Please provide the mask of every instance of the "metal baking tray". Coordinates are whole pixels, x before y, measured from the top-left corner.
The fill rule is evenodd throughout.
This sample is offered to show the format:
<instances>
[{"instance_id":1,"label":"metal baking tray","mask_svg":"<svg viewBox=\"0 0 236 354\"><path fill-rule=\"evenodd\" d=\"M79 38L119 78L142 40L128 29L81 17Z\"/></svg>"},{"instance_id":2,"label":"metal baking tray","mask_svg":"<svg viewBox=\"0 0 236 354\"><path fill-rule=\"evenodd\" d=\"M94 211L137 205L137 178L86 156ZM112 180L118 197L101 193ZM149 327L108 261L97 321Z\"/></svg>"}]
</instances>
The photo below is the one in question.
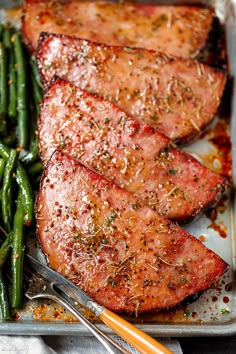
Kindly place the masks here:
<instances>
[{"instance_id":1,"label":"metal baking tray","mask_svg":"<svg viewBox=\"0 0 236 354\"><path fill-rule=\"evenodd\" d=\"M173 1L153 1L149 0L145 3L154 3L162 5L178 5L183 4L194 5L199 4L212 7L225 33L229 83L223 101L223 107L214 122L204 134L193 143L184 149L191 153L209 167L217 171L220 165L218 158L221 153L212 142L214 136L220 141L219 132L228 132L228 144L232 143L230 154L233 162L232 171L233 186L231 190L221 203L209 212L201 215L196 221L185 227L192 234L203 241L205 245L221 256L230 266L229 270L224 274L219 282L206 291L193 303L173 310L152 315L135 318L127 318L141 329L150 334L158 336L202 336L229 335L236 334L236 305L235 268L236 248L235 240L236 220L236 196L235 192L236 170L236 94L235 90L236 64L236 0ZM54 303L45 302L26 302L24 309L19 312L17 318L10 322L0 323L0 334L29 335L33 334L42 335L89 335L86 329L72 318ZM19 6L22 1L0 0L0 22L11 20L18 28L19 22L15 16L17 12L7 9ZM40 250L35 246L36 242L34 237L30 241L32 251L40 255ZM109 329L103 325L98 323L99 327L105 332L110 333Z\"/></svg>"}]
</instances>

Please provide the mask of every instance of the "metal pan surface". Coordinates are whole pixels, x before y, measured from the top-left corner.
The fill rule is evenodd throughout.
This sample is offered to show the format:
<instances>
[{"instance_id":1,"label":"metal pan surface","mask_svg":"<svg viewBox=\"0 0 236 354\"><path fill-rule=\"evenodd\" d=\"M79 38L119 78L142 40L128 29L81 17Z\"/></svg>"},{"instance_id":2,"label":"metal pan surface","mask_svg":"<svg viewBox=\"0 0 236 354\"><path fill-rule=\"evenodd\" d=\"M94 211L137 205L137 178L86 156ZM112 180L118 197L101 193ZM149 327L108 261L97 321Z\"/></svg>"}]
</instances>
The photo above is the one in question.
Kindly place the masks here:
<instances>
[{"instance_id":1,"label":"metal pan surface","mask_svg":"<svg viewBox=\"0 0 236 354\"><path fill-rule=\"evenodd\" d=\"M236 197L235 193L236 171L236 86L235 82L236 72L236 0L231 0L175 1L162 0L150 1L137 1L164 5L178 5L182 4L193 5L198 4L213 7L220 26L225 33L225 42L227 57L228 84L220 111L214 122L203 135L193 143L183 148L200 160L206 165L217 172L222 161L218 158L221 154L220 145L222 128L228 139L228 143L231 147L228 153L232 158L232 172L233 186L229 194L213 209L202 215L191 224L185 227L188 231L201 240L204 244L222 257L230 266L219 282L206 291L194 302L172 311L163 312L155 315L143 316L136 318L127 318L149 334L161 336L202 336L229 335L236 334L236 304L235 267L236 251L235 237L236 223ZM10 322L0 323L0 334L29 335L33 334L68 335L88 335L87 330L62 309L51 303L45 302L26 302L23 310L19 311L15 320ZM8 9L22 5L21 1L1 0L0 5L0 22L10 20L19 27L19 23L15 16L16 12ZM35 238L28 243L32 253L42 258L41 250L35 246ZM106 327L98 323L99 327L105 332L110 333Z\"/></svg>"}]
</instances>

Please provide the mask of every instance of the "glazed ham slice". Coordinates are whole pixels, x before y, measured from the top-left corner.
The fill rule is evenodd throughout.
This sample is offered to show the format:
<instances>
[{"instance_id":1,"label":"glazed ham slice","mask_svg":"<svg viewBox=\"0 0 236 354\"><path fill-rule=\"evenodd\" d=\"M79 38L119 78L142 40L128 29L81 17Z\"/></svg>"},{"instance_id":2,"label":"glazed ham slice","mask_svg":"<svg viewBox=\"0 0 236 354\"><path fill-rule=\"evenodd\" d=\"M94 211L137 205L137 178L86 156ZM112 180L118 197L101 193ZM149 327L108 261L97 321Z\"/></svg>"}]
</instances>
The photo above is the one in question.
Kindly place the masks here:
<instances>
[{"instance_id":1,"label":"glazed ham slice","mask_svg":"<svg viewBox=\"0 0 236 354\"><path fill-rule=\"evenodd\" d=\"M143 49L133 49L100 45L87 41L66 36L47 34L41 34L38 55L38 64L44 81L47 85L54 75L61 77L90 92L96 94L113 102L123 110L137 119L146 122L156 128L174 141L185 142L198 135L201 130L209 124L218 107L225 86L225 78L222 73L196 61L180 59L158 52L150 51Z\"/></svg>"},{"instance_id":2,"label":"glazed ham slice","mask_svg":"<svg viewBox=\"0 0 236 354\"><path fill-rule=\"evenodd\" d=\"M31 50L35 51L37 47L37 41L41 31L69 35L102 43L114 45L137 47L144 47L148 49L170 52L178 56L187 57L194 57L204 45L211 27L213 15L212 10L204 8L188 6L158 6L127 3L119 3L99 1L94 2L82 1L67 1L28 0L24 2L24 13L22 27L24 37L26 42Z\"/></svg>"},{"instance_id":3,"label":"glazed ham slice","mask_svg":"<svg viewBox=\"0 0 236 354\"><path fill-rule=\"evenodd\" d=\"M68 278L84 290L99 303L114 311L141 314L139 313L155 311L174 306L189 296L202 291L211 286L212 282L218 280L227 267L225 262L193 236L176 225L147 207L136 208L136 198L107 180L83 166L76 160L57 151L52 157L45 170L37 200L36 211L38 232L43 251L47 257L50 266Z\"/></svg>"},{"instance_id":4,"label":"glazed ham slice","mask_svg":"<svg viewBox=\"0 0 236 354\"><path fill-rule=\"evenodd\" d=\"M206 168L193 157L174 146L168 138L145 123L140 123L126 114L111 103L88 93L61 79L56 79L51 84L45 96L41 108L38 130L40 153L44 166L55 149L60 149L78 159L88 167L111 180L121 187L134 194L137 205L145 203L168 218L182 223L190 220L207 207L219 199L227 186L227 180Z\"/></svg>"}]
</instances>

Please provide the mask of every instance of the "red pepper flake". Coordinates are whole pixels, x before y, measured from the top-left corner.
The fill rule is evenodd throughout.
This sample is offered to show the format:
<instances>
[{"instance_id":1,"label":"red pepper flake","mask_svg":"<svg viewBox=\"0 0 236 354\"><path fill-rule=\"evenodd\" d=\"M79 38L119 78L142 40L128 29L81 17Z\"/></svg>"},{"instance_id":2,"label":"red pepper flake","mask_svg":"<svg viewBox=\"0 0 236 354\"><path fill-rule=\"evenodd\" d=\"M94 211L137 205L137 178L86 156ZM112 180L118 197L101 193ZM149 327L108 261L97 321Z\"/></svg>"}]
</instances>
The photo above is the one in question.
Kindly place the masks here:
<instances>
[{"instance_id":1,"label":"red pepper flake","mask_svg":"<svg viewBox=\"0 0 236 354\"><path fill-rule=\"evenodd\" d=\"M15 320L19 320L21 317L19 313L15 313L14 318Z\"/></svg>"},{"instance_id":2,"label":"red pepper flake","mask_svg":"<svg viewBox=\"0 0 236 354\"><path fill-rule=\"evenodd\" d=\"M25 224L28 228L31 224L31 221L28 219L26 221L25 219Z\"/></svg>"},{"instance_id":3,"label":"red pepper flake","mask_svg":"<svg viewBox=\"0 0 236 354\"><path fill-rule=\"evenodd\" d=\"M196 312L192 312L192 318L195 319L198 317L198 313Z\"/></svg>"},{"instance_id":4,"label":"red pepper flake","mask_svg":"<svg viewBox=\"0 0 236 354\"><path fill-rule=\"evenodd\" d=\"M58 311L56 310L53 315L54 318L57 318L59 315Z\"/></svg>"},{"instance_id":5,"label":"red pepper flake","mask_svg":"<svg viewBox=\"0 0 236 354\"><path fill-rule=\"evenodd\" d=\"M223 298L223 302L226 303L230 302L229 301L229 297L228 296L224 296Z\"/></svg>"}]
</instances>

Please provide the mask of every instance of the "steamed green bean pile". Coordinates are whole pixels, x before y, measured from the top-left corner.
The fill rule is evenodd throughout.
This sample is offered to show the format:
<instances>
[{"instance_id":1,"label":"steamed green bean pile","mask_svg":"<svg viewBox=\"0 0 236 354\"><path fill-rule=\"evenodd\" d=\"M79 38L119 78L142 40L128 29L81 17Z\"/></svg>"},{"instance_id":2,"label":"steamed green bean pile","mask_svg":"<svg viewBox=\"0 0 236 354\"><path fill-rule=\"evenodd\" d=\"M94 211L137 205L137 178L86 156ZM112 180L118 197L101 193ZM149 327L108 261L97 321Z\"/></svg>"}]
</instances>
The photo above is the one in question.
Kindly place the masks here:
<instances>
[{"instance_id":1,"label":"steamed green bean pile","mask_svg":"<svg viewBox=\"0 0 236 354\"><path fill-rule=\"evenodd\" d=\"M21 308L23 303L23 274L24 252L27 237L35 228L34 211L34 191L36 191L42 168L38 154L38 143L36 133L37 118L42 97L42 92L36 66L34 60L28 56L22 41L20 32L14 30L9 24L0 25L0 226L1 230L0 257L0 317L3 321L11 319L16 309ZM11 269L10 276L6 278L9 268L9 264Z\"/></svg>"}]
</instances>

